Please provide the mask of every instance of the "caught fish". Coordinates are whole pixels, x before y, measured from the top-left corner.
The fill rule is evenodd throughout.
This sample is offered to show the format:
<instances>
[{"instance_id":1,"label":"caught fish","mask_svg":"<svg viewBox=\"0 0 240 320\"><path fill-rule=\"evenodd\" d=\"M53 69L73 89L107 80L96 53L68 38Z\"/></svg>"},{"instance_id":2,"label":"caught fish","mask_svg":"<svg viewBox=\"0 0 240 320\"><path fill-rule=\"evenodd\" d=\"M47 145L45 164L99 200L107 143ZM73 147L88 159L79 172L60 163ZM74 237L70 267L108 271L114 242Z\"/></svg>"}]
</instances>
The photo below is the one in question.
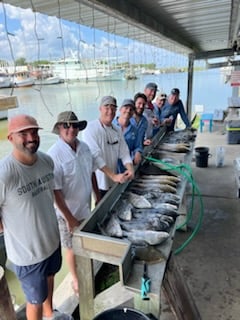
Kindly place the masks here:
<instances>
[{"instance_id":1,"label":"caught fish","mask_svg":"<svg viewBox=\"0 0 240 320\"><path fill-rule=\"evenodd\" d=\"M150 208L152 207L150 202L143 196L135 194L136 193L129 192L128 193L127 192L128 198L131 204L136 208Z\"/></svg>"},{"instance_id":2,"label":"caught fish","mask_svg":"<svg viewBox=\"0 0 240 320\"><path fill-rule=\"evenodd\" d=\"M123 237L127 237L129 241L133 243L133 244L140 245L148 244L151 245L158 245L165 241L169 236L169 233L164 231L141 230L140 230L133 230L129 232L127 231L123 231Z\"/></svg>"},{"instance_id":3,"label":"caught fish","mask_svg":"<svg viewBox=\"0 0 240 320\"><path fill-rule=\"evenodd\" d=\"M172 223L169 219L166 219L162 217L156 215L141 217L143 216L139 215L139 218L126 222L120 222L122 229L127 230L125 231L138 230L144 230L163 231L167 231ZM166 218L170 218L168 217L166 216Z\"/></svg>"},{"instance_id":4,"label":"caught fish","mask_svg":"<svg viewBox=\"0 0 240 320\"><path fill-rule=\"evenodd\" d=\"M151 203L153 208L158 209L169 211L177 211L178 207L175 205L167 203L161 203L158 201L153 202L153 200Z\"/></svg>"},{"instance_id":5,"label":"caught fish","mask_svg":"<svg viewBox=\"0 0 240 320\"><path fill-rule=\"evenodd\" d=\"M163 203L167 203L172 204L178 207L181 199L180 198L178 195L171 193L159 192L154 191L147 193L144 195L146 199L151 200L156 200L159 202Z\"/></svg>"},{"instance_id":6,"label":"caught fish","mask_svg":"<svg viewBox=\"0 0 240 320\"><path fill-rule=\"evenodd\" d=\"M156 190L160 190L165 192L176 193L177 191L177 189L176 188L171 186L167 184L146 184L141 182L137 182L133 181L131 184L132 187L134 188L138 187L139 188L145 188L147 190L155 189Z\"/></svg>"},{"instance_id":7,"label":"caught fish","mask_svg":"<svg viewBox=\"0 0 240 320\"><path fill-rule=\"evenodd\" d=\"M100 231L103 235L116 237L121 238L123 237L123 231L122 231L120 223L117 217L113 213L110 218L105 227L101 226L103 225L98 224L98 227Z\"/></svg>"},{"instance_id":8,"label":"caught fish","mask_svg":"<svg viewBox=\"0 0 240 320\"><path fill-rule=\"evenodd\" d=\"M168 211L164 209L158 209L152 208L151 210L142 208L143 209L134 209L133 212L133 217L137 218L141 217L138 215L143 215L141 216L148 215L153 215L158 216L165 215L170 216L174 219L176 219L178 216L179 215L177 211L174 210Z\"/></svg>"},{"instance_id":9,"label":"caught fish","mask_svg":"<svg viewBox=\"0 0 240 320\"><path fill-rule=\"evenodd\" d=\"M147 200L157 200L161 202L169 203L175 205L179 205L181 198L177 195L172 193L166 192L161 191L163 190L146 190L143 188L139 188L133 187L128 190L139 195L143 195Z\"/></svg>"},{"instance_id":10,"label":"caught fish","mask_svg":"<svg viewBox=\"0 0 240 320\"><path fill-rule=\"evenodd\" d=\"M132 218L132 213L133 205L130 203L125 199L121 199L121 202L120 199L114 207L114 213L116 213L118 217L122 220L126 221L130 221Z\"/></svg>"},{"instance_id":11,"label":"caught fish","mask_svg":"<svg viewBox=\"0 0 240 320\"><path fill-rule=\"evenodd\" d=\"M176 182L171 180L165 179L157 180L159 179L148 179L136 178L134 181L138 183L142 183L148 185L148 184L155 185L155 184L158 185L166 185L164 184L172 186L176 188L177 184Z\"/></svg>"},{"instance_id":12,"label":"caught fish","mask_svg":"<svg viewBox=\"0 0 240 320\"><path fill-rule=\"evenodd\" d=\"M158 149L161 150L163 150L175 152L181 152L185 153L190 151L190 144L188 143L163 143L159 145L158 144Z\"/></svg>"},{"instance_id":13,"label":"caught fish","mask_svg":"<svg viewBox=\"0 0 240 320\"><path fill-rule=\"evenodd\" d=\"M151 179L166 180L166 179L172 181L176 182L177 183L181 181L181 178L177 177L178 176L166 175L141 175L140 177L143 179Z\"/></svg>"}]
</instances>

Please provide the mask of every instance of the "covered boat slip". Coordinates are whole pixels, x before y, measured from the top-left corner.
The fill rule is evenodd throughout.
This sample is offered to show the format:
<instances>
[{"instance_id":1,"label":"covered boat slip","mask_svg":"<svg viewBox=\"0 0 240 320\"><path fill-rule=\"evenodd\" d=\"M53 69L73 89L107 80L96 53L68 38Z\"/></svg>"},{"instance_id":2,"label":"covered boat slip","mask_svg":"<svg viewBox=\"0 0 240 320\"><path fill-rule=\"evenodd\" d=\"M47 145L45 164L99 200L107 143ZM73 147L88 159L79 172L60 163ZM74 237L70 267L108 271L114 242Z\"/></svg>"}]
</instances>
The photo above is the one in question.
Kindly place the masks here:
<instances>
[{"instance_id":1,"label":"covered boat slip","mask_svg":"<svg viewBox=\"0 0 240 320\"><path fill-rule=\"evenodd\" d=\"M96 302L98 295L95 300L95 292L93 266L93 260L97 260L110 264L118 266L121 286L118 290L113 286L112 294L115 298L114 307L120 304L131 307L132 306L146 314L150 314L159 320L161 312L161 297L162 285L165 289L165 294L171 302L172 307L177 315L178 319L200 319L199 313L192 298L191 294L184 281L180 271L177 267L171 254L175 234L176 226L181 225L186 219L186 213L185 192L188 181L185 175L182 175L177 187L177 194L180 199L180 203L178 211L180 215L174 224L170 229L168 238L162 243L158 245L145 247L134 245L127 239L119 239L115 237L111 237L101 234L98 226L103 223L110 216L119 202L123 201L124 197L131 189L131 184L135 182L143 171L147 176L146 170L150 169L149 174L155 168L155 172L166 174L166 171L152 166L148 159L158 154L159 158L173 159L179 164L190 164L192 160L192 156L194 144L194 138L189 140L189 152L175 152L165 151L159 153L158 149L170 135L165 133L165 129L162 129L155 138L152 146L145 149L144 155L145 159L136 170L136 176L134 180L127 184L119 185L115 185L98 205L93 212L91 216L84 224L80 231L74 232L73 240L73 247L77 258L79 285L81 289L79 302L80 308L80 319L87 320L93 319L96 314L106 309L111 308L111 304L107 306L103 303ZM141 289L141 283L144 271L144 262L147 267L147 275L151 280L150 290L147 294L147 300L143 299ZM126 301L120 297L120 291L126 292ZM172 135L180 137L181 132L177 132ZM193 132L189 136L194 137ZM185 314L184 318L182 312Z\"/></svg>"}]
</instances>

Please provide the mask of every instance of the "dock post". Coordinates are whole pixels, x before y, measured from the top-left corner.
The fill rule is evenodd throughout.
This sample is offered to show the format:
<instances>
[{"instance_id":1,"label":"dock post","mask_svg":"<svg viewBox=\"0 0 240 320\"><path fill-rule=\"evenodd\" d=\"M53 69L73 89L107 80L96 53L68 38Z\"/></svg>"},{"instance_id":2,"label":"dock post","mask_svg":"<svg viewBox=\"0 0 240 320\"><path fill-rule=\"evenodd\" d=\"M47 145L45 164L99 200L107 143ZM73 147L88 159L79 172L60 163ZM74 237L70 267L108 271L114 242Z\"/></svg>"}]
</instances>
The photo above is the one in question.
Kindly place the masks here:
<instances>
[{"instance_id":1,"label":"dock post","mask_svg":"<svg viewBox=\"0 0 240 320\"><path fill-rule=\"evenodd\" d=\"M1 300L0 307L0 319L3 320L17 320L16 315L12 302L9 290L7 283L7 281L4 274L4 270L1 265L0 268L0 302Z\"/></svg>"}]
</instances>

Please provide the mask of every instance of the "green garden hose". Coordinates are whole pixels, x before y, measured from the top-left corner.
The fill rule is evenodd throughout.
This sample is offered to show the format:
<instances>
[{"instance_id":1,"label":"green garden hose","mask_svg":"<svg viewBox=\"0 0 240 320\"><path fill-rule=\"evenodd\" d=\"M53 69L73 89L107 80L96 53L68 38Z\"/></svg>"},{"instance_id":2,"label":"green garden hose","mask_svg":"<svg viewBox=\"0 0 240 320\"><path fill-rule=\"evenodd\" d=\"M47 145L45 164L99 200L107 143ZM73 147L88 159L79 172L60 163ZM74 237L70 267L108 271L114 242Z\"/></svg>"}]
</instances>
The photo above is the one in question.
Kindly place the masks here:
<instances>
[{"instance_id":1,"label":"green garden hose","mask_svg":"<svg viewBox=\"0 0 240 320\"><path fill-rule=\"evenodd\" d=\"M183 163L179 165L173 165L159 159L157 159L150 157L145 157L145 159L154 164L159 164L158 167L159 167L163 170L168 171L174 171L181 175L185 177L187 181L191 183L192 187L192 196L191 205L190 209L187 214L186 220L183 224L179 225L176 229L178 230L180 229L189 222L192 217L193 210L194 206L194 202L195 194L196 193L198 197L200 205L200 211L197 223L192 233L184 243L178 248L174 251L174 254L177 254L181 252L191 241L200 229L202 223L204 211L203 203L201 194L197 185L193 178L192 174L192 170L190 166L186 164Z\"/></svg>"}]
</instances>

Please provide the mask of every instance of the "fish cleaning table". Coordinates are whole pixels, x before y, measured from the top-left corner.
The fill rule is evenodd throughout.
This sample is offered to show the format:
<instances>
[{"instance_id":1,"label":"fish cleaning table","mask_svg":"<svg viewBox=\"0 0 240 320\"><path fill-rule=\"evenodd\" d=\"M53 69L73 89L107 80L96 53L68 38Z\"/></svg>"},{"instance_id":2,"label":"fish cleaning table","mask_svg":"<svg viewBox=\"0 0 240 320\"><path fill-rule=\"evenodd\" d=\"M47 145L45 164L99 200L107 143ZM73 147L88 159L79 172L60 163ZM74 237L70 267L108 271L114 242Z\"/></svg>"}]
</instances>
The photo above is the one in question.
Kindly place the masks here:
<instances>
[{"instance_id":1,"label":"fish cleaning table","mask_svg":"<svg viewBox=\"0 0 240 320\"><path fill-rule=\"evenodd\" d=\"M104 219L124 193L129 183L121 185L115 185L107 194L101 202L97 205L89 219L85 221L80 230L75 230L73 237L73 249L76 256L77 267L80 291L79 300L81 320L92 320L96 314L95 305L95 290L93 266L93 260L96 260L118 266L121 284L130 294L132 298L131 304L137 309L147 314L151 314L158 320L161 313L161 287L165 289L166 295L173 305L175 312L179 319L201 319L199 315L190 293L183 280L171 254L173 241L176 228L176 222L171 229L168 239L156 246L140 247L133 246L129 240L106 236L99 233L97 225ZM151 281L150 291L146 300L141 298L141 285L144 269L144 262L147 266L147 273ZM182 178L177 192L183 201L187 180ZM182 156L182 161L189 164L192 158L193 142L190 151ZM150 149L146 149L146 155L151 155ZM183 311L186 316L182 318ZM112 308L109 304L108 309ZM127 306L127 300L125 306Z\"/></svg>"}]
</instances>

